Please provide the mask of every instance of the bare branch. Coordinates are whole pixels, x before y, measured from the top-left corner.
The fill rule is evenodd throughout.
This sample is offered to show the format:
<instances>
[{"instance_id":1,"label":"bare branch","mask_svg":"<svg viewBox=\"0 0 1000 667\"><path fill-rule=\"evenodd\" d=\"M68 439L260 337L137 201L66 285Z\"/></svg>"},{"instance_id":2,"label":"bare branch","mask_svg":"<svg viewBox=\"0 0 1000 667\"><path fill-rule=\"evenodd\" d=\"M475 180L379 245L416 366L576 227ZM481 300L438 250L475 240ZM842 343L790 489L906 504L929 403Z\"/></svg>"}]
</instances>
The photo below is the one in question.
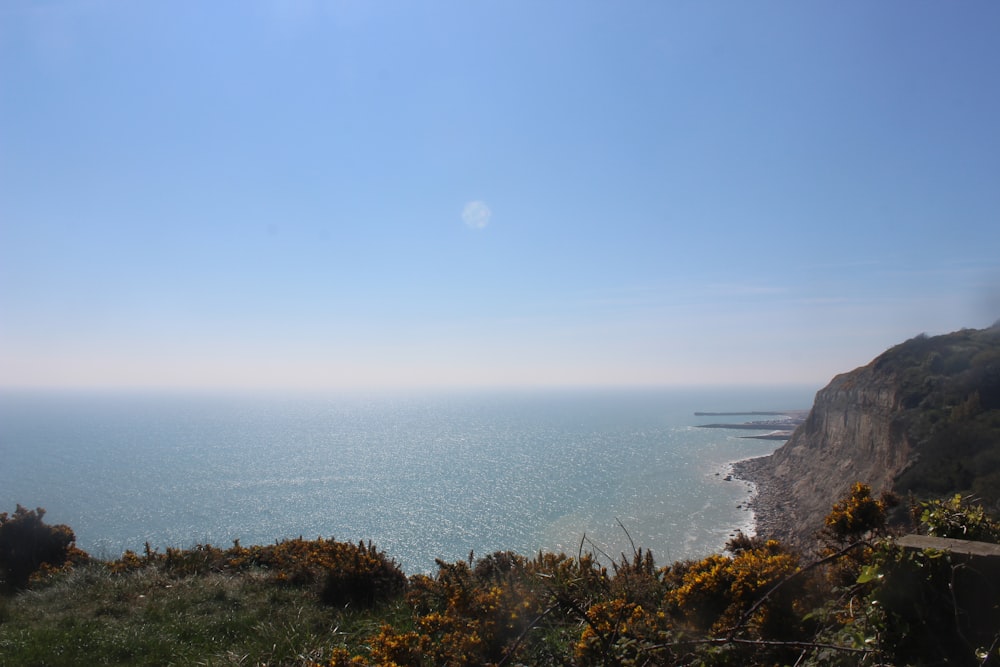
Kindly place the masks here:
<instances>
[{"instance_id":1,"label":"bare branch","mask_svg":"<svg viewBox=\"0 0 1000 667\"><path fill-rule=\"evenodd\" d=\"M767 647L813 649L825 649L856 654L870 654L876 652L872 649L851 647L825 643L801 641L788 641L748 639L728 637L719 637L696 640L686 640L652 645L647 648L654 649L673 648L687 646L712 645L721 645L734 644Z\"/></svg>"},{"instance_id":2,"label":"bare branch","mask_svg":"<svg viewBox=\"0 0 1000 667\"><path fill-rule=\"evenodd\" d=\"M626 535L630 543L632 550L634 556L638 555L638 553L634 542L631 536L626 528L620 519L616 517L616 522L620 527Z\"/></svg>"}]
</instances>

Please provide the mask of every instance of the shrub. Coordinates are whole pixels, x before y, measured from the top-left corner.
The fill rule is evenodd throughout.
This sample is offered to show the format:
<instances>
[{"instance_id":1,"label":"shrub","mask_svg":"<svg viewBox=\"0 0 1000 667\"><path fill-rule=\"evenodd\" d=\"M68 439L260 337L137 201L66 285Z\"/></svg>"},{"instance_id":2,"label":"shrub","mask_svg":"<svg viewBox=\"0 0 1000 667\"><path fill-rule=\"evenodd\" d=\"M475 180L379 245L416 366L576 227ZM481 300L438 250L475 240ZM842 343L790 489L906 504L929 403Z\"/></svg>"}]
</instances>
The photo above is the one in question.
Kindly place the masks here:
<instances>
[{"instance_id":1,"label":"shrub","mask_svg":"<svg viewBox=\"0 0 1000 667\"><path fill-rule=\"evenodd\" d=\"M736 624L759 598L773 586L798 570L798 558L775 541L769 540L759 547L741 550L732 558L719 554L712 555L701 560L675 564L667 578L669 589L665 599L674 617L696 632L725 632ZM801 581L783 588L779 595L772 595L768 603L759 607L751 619L743 619L752 622L765 637L783 637L798 632L793 621L797 615L793 609L794 601L802 594Z\"/></svg>"},{"instance_id":2,"label":"shrub","mask_svg":"<svg viewBox=\"0 0 1000 667\"><path fill-rule=\"evenodd\" d=\"M369 607L400 595L406 587L406 577L398 565L370 543L355 544L326 539L306 540L301 537L263 546L242 547L237 540L228 550L201 544L186 550L168 548L163 555L147 547L144 557L127 550L121 558L108 564L112 572L123 573L154 565L173 575L181 577L216 572L237 573L256 570L266 573L278 585L312 587L324 603L334 606Z\"/></svg>"},{"instance_id":3,"label":"shrub","mask_svg":"<svg viewBox=\"0 0 1000 667\"><path fill-rule=\"evenodd\" d=\"M835 541L845 543L856 541L867 535L871 536L884 535L887 523L886 510L897 502L894 496L884 495L878 499L872 498L870 486L860 483L855 483L847 497L835 504L825 520L826 531Z\"/></svg>"},{"instance_id":4,"label":"shrub","mask_svg":"<svg viewBox=\"0 0 1000 667\"><path fill-rule=\"evenodd\" d=\"M429 643L425 653L433 664L481 664L494 663L515 650L517 639L543 610L547 590L541 581L529 573L528 563L518 556L505 552L498 552L479 560L473 567L461 560L451 565L439 560L437 577L414 577L407 599L416 612L415 620L416 628Z\"/></svg>"},{"instance_id":5,"label":"shrub","mask_svg":"<svg viewBox=\"0 0 1000 667\"><path fill-rule=\"evenodd\" d=\"M48 525L43 520L45 509L28 510L18 504L13 515L0 512L0 587L15 591L25 588L33 576L55 571L87 558L87 554L75 547L75 535L67 525Z\"/></svg>"},{"instance_id":6,"label":"shrub","mask_svg":"<svg viewBox=\"0 0 1000 667\"><path fill-rule=\"evenodd\" d=\"M389 559L372 545L359 542L356 548L342 543L334 560L324 563L325 572L322 583L321 598L325 603L335 606L346 606L350 605L368 607L401 594L406 586L406 577L395 562Z\"/></svg>"},{"instance_id":7,"label":"shrub","mask_svg":"<svg viewBox=\"0 0 1000 667\"><path fill-rule=\"evenodd\" d=\"M919 516L920 523L928 535L937 537L995 542L1000 542L1000 523L990 518L982 506L971 502L971 498L963 498L959 493L948 499L937 500L921 503L915 511Z\"/></svg>"}]
</instances>

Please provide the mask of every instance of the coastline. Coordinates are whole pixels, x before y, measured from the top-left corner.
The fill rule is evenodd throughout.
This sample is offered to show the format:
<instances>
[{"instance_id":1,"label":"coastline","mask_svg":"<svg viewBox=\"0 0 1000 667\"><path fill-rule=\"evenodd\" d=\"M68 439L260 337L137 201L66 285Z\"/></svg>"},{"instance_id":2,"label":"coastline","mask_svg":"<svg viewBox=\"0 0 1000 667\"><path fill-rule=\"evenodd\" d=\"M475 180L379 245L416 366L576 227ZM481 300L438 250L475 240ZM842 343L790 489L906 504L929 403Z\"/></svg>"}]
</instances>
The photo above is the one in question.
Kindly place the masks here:
<instances>
[{"instance_id":1,"label":"coastline","mask_svg":"<svg viewBox=\"0 0 1000 667\"><path fill-rule=\"evenodd\" d=\"M785 515L779 499L783 496L781 483L768 471L772 454L738 461L732 464L732 478L752 484L753 492L746 505L752 513L754 535L767 539L787 540L789 536L788 526L783 519Z\"/></svg>"},{"instance_id":2,"label":"coastline","mask_svg":"<svg viewBox=\"0 0 1000 667\"><path fill-rule=\"evenodd\" d=\"M774 452L765 455L737 460L729 463L726 481L734 480L747 484L750 489L750 496L740 507L750 513L748 522L736 529L748 536L758 536L764 539L777 539L792 545L796 541L793 532L794 523L783 501L788 495L788 485L773 474L771 463ZM778 412L774 411L695 412L695 416L757 416L780 417L776 419L747 421L739 423L720 423L700 424L697 428L749 430L765 430L770 432L764 434L738 436L742 439L770 440L787 442L808 417L810 410L798 409Z\"/></svg>"}]
</instances>

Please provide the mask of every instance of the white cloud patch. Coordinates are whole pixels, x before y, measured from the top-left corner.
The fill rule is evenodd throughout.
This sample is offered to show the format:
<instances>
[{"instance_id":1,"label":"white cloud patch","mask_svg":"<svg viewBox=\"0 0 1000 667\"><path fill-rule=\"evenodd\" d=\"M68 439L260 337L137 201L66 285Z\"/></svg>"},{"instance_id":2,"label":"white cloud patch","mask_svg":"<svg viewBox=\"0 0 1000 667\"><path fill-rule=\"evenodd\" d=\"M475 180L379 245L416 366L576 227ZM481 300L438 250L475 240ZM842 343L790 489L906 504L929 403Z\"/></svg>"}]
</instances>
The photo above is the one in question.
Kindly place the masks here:
<instances>
[{"instance_id":1,"label":"white cloud patch","mask_svg":"<svg viewBox=\"0 0 1000 667\"><path fill-rule=\"evenodd\" d=\"M473 229L483 229L489 225L492 213L484 201L476 200L467 203L464 207L462 213L462 221L469 227Z\"/></svg>"}]
</instances>

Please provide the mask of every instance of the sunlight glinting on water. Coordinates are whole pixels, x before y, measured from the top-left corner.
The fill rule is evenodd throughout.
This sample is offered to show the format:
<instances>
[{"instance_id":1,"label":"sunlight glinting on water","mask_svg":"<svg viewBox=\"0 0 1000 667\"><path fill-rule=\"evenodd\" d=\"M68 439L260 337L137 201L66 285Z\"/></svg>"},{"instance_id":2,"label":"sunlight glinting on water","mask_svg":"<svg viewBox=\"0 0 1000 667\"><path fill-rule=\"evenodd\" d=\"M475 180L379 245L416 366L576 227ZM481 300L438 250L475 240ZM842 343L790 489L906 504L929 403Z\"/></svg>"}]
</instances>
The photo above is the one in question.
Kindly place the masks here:
<instances>
[{"instance_id":1,"label":"sunlight glinting on water","mask_svg":"<svg viewBox=\"0 0 1000 667\"><path fill-rule=\"evenodd\" d=\"M296 536L372 541L411 573L432 570L435 558L453 560L507 549L529 554L541 549L576 553L586 535L585 549L616 555L631 552L631 543L652 550L660 562L718 551L732 532L748 523L746 484L723 481L727 462L771 452L776 443L741 439L729 431L695 428L694 409L799 408L810 395L806 390L711 393L708 390L486 392L461 395L301 398L90 395L8 396L1 403L0 452L7 464L0 472L0 500L9 512L15 503L46 507L49 519L71 525L81 547L100 556L117 556L123 550L199 544L264 543Z\"/></svg>"}]
</instances>

